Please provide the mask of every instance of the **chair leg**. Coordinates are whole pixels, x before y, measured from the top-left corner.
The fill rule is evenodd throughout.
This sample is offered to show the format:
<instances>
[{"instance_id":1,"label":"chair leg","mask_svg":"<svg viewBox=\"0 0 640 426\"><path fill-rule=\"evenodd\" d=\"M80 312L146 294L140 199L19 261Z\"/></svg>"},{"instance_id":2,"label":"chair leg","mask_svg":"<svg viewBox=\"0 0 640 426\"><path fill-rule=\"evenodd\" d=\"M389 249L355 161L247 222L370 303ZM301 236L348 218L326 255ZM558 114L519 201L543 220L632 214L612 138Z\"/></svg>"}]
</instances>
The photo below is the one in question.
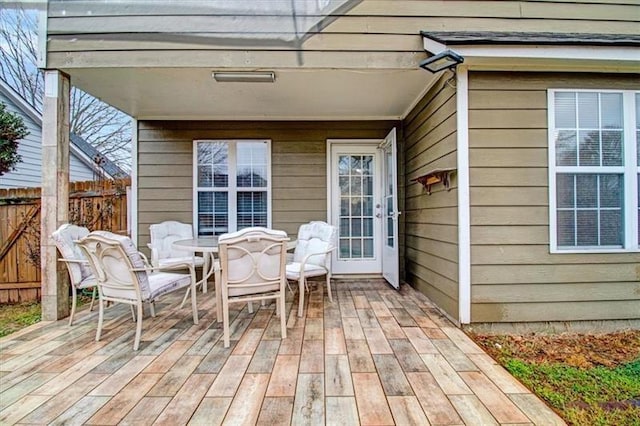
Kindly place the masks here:
<instances>
[{"instance_id":1,"label":"chair leg","mask_svg":"<svg viewBox=\"0 0 640 426\"><path fill-rule=\"evenodd\" d=\"M223 330L224 347L227 348L230 346L229 313L228 300L223 300L222 303Z\"/></svg>"},{"instance_id":2,"label":"chair leg","mask_svg":"<svg viewBox=\"0 0 640 426\"><path fill-rule=\"evenodd\" d=\"M179 309L182 309L190 293L191 289L191 287L189 287L186 292L179 307Z\"/></svg>"},{"instance_id":3,"label":"chair leg","mask_svg":"<svg viewBox=\"0 0 640 426\"><path fill-rule=\"evenodd\" d=\"M301 276L299 280L299 300L298 313L298 317L302 317L303 315L303 311L304 299L305 289L306 285L304 276Z\"/></svg>"},{"instance_id":4,"label":"chair leg","mask_svg":"<svg viewBox=\"0 0 640 426\"><path fill-rule=\"evenodd\" d=\"M104 303L105 303L102 298L100 298L98 304L99 302L99 313L98 324L96 334L96 339L94 340L98 341L100 340L103 323L104 311Z\"/></svg>"},{"instance_id":5,"label":"chair leg","mask_svg":"<svg viewBox=\"0 0 640 426\"><path fill-rule=\"evenodd\" d=\"M327 274L326 283L328 295L330 303L334 303L333 302L331 291L331 278L330 274Z\"/></svg>"},{"instance_id":6,"label":"chair leg","mask_svg":"<svg viewBox=\"0 0 640 426\"><path fill-rule=\"evenodd\" d=\"M71 283L72 293L72 305L70 314L69 319L69 326L71 326L73 322L73 318L76 310L77 300L77 291L76 287L72 284Z\"/></svg>"},{"instance_id":7,"label":"chair leg","mask_svg":"<svg viewBox=\"0 0 640 426\"><path fill-rule=\"evenodd\" d=\"M135 323L136 319L136 315L135 310L133 306L134 305L130 305L130 308L132 316L132 319Z\"/></svg>"},{"instance_id":8,"label":"chair leg","mask_svg":"<svg viewBox=\"0 0 640 426\"><path fill-rule=\"evenodd\" d=\"M252 302L248 302L247 304L248 308L248 312L251 313L253 313L253 306Z\"/></svg>"},{"instance_id":9,"label":"chair leg","mask_svg":"<svg viewBox=\"0 0 640 426\"><path fill-rule=\"evenodd\" d=\"M285 305L285 296L283 291L282 291L277 301L276 300L277 307L279 304L279 310L281 325L281 335L284 340L287 336L286 324Z\"/></svg>"},{"instance_id":10,"label":"chair leg","mask_svg":"<svg viewBox=\"0 0 640 426\"><path fill-rule=\"evenodd\" d=\"M137 307L137 316L136 331L133 350L136 351L139 349L140 339L141 339L142 325L143 310L143 306L142 302L138 302Z\"/></svg>"},{"instance_id":11,"label":"chair leg","mask_svg":"<svg viewBox=\"0 0 640 426\"><path fill-rule=\"evenodd\" d=\"M150 311L151 317L155 318L155 303L153 300L149 302L150 307Z\"/></svg>"},{"instance_id":12,"label":"chair leg","mask_svg":"<svg viewBox=\"0 0 640 426\"><path fill-rule=\"evenodd\" d=\"M97 286L94 286L93 288L92 297L89 309L91 311L93 310L93 306L96 299L97 293Z\"/></svg>"},{"instance_id":13,"label":"chair leg","mask_svg":"<svg viewBox=\"0 0 640 426\"><path fill-rule=\"evenodd\" d=\"M191 287L190 285L191 291L191 301L192 309L193 321L195 325L197 325L199 320L198 321L197 299L195 277L192 280Z\"/></svg>"}]
</instances>

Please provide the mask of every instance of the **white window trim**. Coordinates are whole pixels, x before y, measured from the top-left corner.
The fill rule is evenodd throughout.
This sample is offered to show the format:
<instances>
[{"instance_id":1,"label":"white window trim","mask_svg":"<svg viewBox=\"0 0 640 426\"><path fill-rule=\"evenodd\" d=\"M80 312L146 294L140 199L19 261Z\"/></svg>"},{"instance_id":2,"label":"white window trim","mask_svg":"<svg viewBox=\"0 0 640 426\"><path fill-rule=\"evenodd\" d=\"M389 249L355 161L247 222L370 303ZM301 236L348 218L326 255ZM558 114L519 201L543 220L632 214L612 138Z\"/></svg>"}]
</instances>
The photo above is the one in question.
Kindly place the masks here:
<instances>
[{"instance_id":1,"label":"white window trim","mask_svg":"<svg viewBox=\"0 0 640 426\"><path fill-rule=\"evenodd\" d=\"M637 162L637 143L636 139L635 100L636 90L588 89L547 89L548 131L548 169L549 191L549 230L550 252L556 254L567 253L625 253L640 252L640 241L638 241L638 217L637 176L640 171L640 166ZM554 104L555 94L564 92L581 93L621 93L623 97L624 166L606 167L555 167L556 155L554 134L555 128L555 108ZM556 191L556 176L559 171L569 173L612 173L623 174L624 196L624 236L623 247L617 247L609 248L601 246L588 246L577 248L558 248L557 241L557 214Z\"/></svg>"},{"instance_id":2,"label":"white window trim","mask_svg":"<svg viewBox=\"0 0 640 426\"><path fill-rule=\"evenodd\" d=\"M194 233L195 237L199 235L198 207L198 192L229 192L228 207L228 222L229 232L235 232L237 229L237 195L238 189L236 180L237 176L236 169L236 146L238 142L263 142L267 144L267 184L266 188L267 196L267 227L272 228L272 168L271 139L199 139L193 141L192 152L192 171L193 177L192 182L192 212ZM229 169L229 182L228 186L224 188L206 187L198 187L198 156L197 145L201 142L224 142L230 144L228 161ZM261 191L266 189L262 187L243 187L241 192L250 191Z\"/></svg>"}]
</instances>

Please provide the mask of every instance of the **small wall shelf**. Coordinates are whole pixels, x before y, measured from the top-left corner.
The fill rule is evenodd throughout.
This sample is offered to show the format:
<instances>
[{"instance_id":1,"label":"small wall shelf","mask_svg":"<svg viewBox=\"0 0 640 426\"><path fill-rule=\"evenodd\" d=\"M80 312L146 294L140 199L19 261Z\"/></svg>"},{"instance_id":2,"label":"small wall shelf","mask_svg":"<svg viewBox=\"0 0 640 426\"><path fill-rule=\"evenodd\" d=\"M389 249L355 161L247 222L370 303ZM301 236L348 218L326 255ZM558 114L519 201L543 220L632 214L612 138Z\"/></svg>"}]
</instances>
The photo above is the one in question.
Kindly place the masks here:
<instances>
[{"instance_id":1,"label":"small wall shelf","mask_svg":"<svg viewBox=\"0 0 640 426\"><path fill-rule=\"evenodd\" d=\"M447 192L450 188L450 175L457 170L454 168L445 168L443 169L437 169L433 170L428 173L411 180L414 182L417 182L423 185L429 195L431 194L431 185L442 182Z\"/></svg>"}]
</instances>

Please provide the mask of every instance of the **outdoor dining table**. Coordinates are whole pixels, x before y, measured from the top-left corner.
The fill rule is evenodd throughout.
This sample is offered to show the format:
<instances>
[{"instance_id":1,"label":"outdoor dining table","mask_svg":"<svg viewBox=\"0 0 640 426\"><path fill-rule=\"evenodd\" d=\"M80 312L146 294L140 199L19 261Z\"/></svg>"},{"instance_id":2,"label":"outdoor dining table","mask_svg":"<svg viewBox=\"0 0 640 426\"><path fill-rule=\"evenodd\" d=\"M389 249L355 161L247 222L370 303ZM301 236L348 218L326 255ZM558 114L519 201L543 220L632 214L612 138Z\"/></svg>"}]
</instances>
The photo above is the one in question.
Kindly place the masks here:
<instances>
[{"instance_id":1,"label":"outdoor dining table","mask_svg":"<svg viewBox=\"0 0 640 426\"><path fill-rule=\"evenodd\" d=\"M173 242L173 246L178 250L189 251L196 253L202 253L204 262L201 281L203 286L203 292L206 292L208 279L213 275L214 277L214 283L216 303L216 314L218 322L222 322L222 313L220 308L222 304L220 268L216 268L215 256L218 252L218 236L211 237L200 237L191 239L179 240ZM294 249L298 240L294 240L287 241L287 251Z\"/></svg>"}]
</instances>

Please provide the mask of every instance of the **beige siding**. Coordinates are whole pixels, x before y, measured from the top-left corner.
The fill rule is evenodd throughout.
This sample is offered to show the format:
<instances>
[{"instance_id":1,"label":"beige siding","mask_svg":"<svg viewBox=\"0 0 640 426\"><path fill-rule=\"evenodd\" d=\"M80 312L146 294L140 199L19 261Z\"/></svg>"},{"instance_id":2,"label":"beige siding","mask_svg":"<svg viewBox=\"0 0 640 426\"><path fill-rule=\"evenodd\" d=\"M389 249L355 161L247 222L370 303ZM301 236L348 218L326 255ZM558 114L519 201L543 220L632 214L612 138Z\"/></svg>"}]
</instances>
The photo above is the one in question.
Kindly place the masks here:
<instances>
[{"instance_id":1,"label":"beige siding","mask_svg":"<svg viewBox=\"0 0 640 426\"><path fill-rule=\"evenodd\" d=\"M194 139L270 139L272 143L272 226L295 235L300 224L313 220L326 220L326 168L326 139L383 138L395 123L391 122L228 122L140 121L138 133L139 184L139 219L139 247L145 247L149 240L148 225L165 220L177 220L192 224L192 151Z\"/></svg>"},{"instance_id":2,"label":"beige siding","mask_svg":"<svg viewBox=\"0 0 640 426\"><path fill-rule=\"evenodd\" d=\"M403 219L405 228L406 256L406 281L422 291L450 315L456 319L458 315L458 255L457 232L457 182L454 176L449 192L440 184L433 185L431 195L419 184L412 180L437 168L456 168L456 112L455 91L446 81L447 75L433 86L408 116L404 122L405 191L406 195Z\"/></svg>"},{"instance_id":3,"label":"beige siding","mask_svg":"<svg viewBox=\"0 0 640 426\"><path fill-rule=\"evenodd\" d=\"M617 89L640 88L637 76L607 76L580 74L489 73L475 72L470 74L469 104L471 229L472 322L513 322L617 319L638 318L640 312L639 253L605 254L549 254L549 238L547 128L547 88L588 88Z\"/></svg>"},{"instance_id":4,"label":"beige siding","mask_svg":"<svg viewBox=\"0 0 640 426\"><path fill-rule=\"evenodd\" d=\"M391 0L362 0L349 10L337 12L323 21L299 42L265 42L265 39L291 39L296 37L291 16L231 16L221 14L203 2L187 1L178 6L165 2L126 5L103 2L72 2L50 1L47 26L48 40L48 67L149 66L174 67L226 65L231 67L262 66L324 67L385 68L391 67L414 68L417 60L424 56L419 31L521 31L636 34L640 18L640 7L635 0L606 1L574 0L487 1ZM252 28L256 33L256 41L247 40L247 32L238 28ZM302 21L309 18L304 11L298 11L297 20ZM260 28L270 28L269 33L260 33ZM298 51L305 52L302 62Z\"/></svg>"}]
</instances>

